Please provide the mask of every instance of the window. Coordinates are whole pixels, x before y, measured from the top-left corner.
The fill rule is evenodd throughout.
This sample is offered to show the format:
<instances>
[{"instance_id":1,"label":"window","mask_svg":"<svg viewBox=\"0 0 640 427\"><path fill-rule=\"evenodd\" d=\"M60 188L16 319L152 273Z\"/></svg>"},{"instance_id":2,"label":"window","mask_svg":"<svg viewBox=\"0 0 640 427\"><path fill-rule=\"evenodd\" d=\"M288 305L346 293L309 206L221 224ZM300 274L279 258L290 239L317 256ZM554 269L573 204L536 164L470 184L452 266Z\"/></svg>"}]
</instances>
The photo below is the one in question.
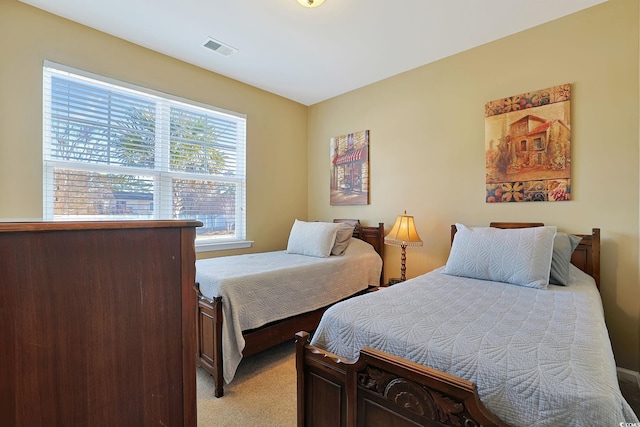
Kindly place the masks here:
<instances>
[{"instance_id":1,"label":"window","mask_svg":"<svg viewBox=\"0 0 640 427\"><path fill-rule=\"evenodd\" d=\"M542 138L535 138L534 141L534 150L541 151L541 150L545 150L545 145L543 142Z\"/></svg>"},{"instance_id":2,"label":"window","mask_svg":"<svg viewBox=\"0 0 640 427\"><path fill-rule=\"evenodd\" d=\"M205 225L197 230L196 245L201 249L205 244L223 248L245 247L245 200L246 178L245 170L246 120L244 115L215 108L100 77L52 63L44 63L44 134L43 138L44 188L44 219L52 220L198 219Z\"/></svg>"}]
</instances>

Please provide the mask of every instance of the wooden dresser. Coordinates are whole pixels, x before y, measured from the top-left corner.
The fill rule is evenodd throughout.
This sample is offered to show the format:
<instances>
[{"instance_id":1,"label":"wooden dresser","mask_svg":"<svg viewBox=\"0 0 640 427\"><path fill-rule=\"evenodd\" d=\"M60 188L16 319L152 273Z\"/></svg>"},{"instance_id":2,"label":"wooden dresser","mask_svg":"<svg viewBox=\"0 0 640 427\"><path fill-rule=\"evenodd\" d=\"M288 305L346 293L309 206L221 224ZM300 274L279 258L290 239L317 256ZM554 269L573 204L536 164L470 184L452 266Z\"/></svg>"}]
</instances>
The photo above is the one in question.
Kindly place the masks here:
<instances>
[{"instance_id":1,"label":"wooden dresser","mask_svg":"<svg viewBox=\"0 0 640 427\"><path fill-rule=\"evenodd\" d=\"M196 221L132 221L116 222L0 223L0 426L65 426L195 426L197 421L195 374L195 228L202 224Z\"/></svg>"}]
</instances>

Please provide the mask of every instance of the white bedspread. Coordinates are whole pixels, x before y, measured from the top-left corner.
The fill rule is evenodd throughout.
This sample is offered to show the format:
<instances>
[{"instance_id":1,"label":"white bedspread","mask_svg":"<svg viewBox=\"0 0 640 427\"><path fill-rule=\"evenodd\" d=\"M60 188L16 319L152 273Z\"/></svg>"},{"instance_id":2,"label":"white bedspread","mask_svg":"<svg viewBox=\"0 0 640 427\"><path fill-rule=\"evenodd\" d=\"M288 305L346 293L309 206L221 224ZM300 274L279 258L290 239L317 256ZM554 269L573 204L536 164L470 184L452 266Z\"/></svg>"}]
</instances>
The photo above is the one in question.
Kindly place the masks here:
<instances>
[{"instance_id":1,"label":"white bedspread","mask_svg":"<svg viewBox=\"0 0 640 427\"><path fill-rule=\"evenodd\" d=\"M271 322L317 309L345 298L372 285L378 285L383 261L371 245L353 237L344 255L323 258L293 254L280 251L196 260L196 279L204 296L211 298L222 296L223 328L222 336L223 352L223 375L227 384L231 381L241 360L245 342L241 331L257 328Z\"/></svg>"},{"instance_id":2,"label":"white bedspread","mask_svg":"<svg viewBox=\"0 0 640 427\"><path fill-rule=\"evenodd\" d=\"M514 426L617 426L623 422L638 422L637 418L621 394L617 380L615 363L603 315L601 300L592 278L571 265L570 286L564 287L551 285L549 290L541 290L501 283L462 278L443 274L440 269L409 281L337 304L326 312L311 343L347 359L357 359L360 349L366 345L475 382L482 402L503 421Z\"/></svg>"}]
</instances>

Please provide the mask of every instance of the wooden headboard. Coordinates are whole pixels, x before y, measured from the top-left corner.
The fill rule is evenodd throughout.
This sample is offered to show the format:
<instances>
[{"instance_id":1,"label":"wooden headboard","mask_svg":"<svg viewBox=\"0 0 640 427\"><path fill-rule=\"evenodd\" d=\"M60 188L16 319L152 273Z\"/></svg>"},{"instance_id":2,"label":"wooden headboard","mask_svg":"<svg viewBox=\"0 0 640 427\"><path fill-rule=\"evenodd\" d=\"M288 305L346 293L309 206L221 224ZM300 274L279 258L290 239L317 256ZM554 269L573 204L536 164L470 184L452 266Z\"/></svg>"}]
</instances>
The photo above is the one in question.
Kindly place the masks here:
<instances>
[{"instance_id":1,"label":"wooden headboard","mask_svg":"<svg viewBox=\"0 0 640 427\"><path fill-rule=\"evenodd\" d=\"M379 223L377 227L373 226L363 226L358 219L334 219L333 223L347 223L355 226L353 234L353 237L357 238L371 244L380 256L383 261L384 259L384 223ZM383 264L380 280L381 286L384 282L384 261Z\"/></svg>"},{"instance_id":2,"label":"wooden headboard","mask_svg":"<svg viewBox=\"0 0 640 427\"><path fill-rule=\"evenodd\" d=\"M600 228L593 228L591 234L575 234L583 238L572 255L571 262L581 270L593 277L599 290L600 287ZM544 226L544 223L528 223L506 222L491 222L489 227L501 228L506 229ZM454 236L456 232L456 228L454 224L451 227L451 242L453 243Z\"/></svg>"}]
</instances>

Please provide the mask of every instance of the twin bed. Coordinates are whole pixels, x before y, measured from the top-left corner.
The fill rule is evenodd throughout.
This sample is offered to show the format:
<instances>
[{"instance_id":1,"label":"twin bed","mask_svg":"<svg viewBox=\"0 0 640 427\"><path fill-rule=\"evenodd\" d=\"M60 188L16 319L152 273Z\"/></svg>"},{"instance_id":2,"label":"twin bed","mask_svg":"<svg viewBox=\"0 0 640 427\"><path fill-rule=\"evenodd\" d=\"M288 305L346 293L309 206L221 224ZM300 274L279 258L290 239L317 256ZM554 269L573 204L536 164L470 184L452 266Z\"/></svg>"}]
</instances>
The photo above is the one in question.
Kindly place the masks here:
<instances>
[{"instance_id":1,"label":"twin bed","mask_svg":"<svg viewBox=\"0 0 640 427\"><path fill-rule=\"evenodd\" d=\"M290 233L287 250L198 260L196 264L196 287L198 296L197 319L197 364L213 376L215 397L224 395L224 384L231 381L242 358L291 339L298 330L314 330L328 306L364 292L369 288L380 284L382 273L382 259L384 231L383 224L373 227L361 226L358 220L337 219L332 223L308 223L296 221Z\"/></svg>"},{"instance_id":2,"label":"twin bed","mask_svg":"<svg viewBox=\"0 0 640 427\"><path fill-rule=\"evenodd\" d=\"M622 396L617 382L616 369L599 296L600 234L597 228L588 235L575 237L538 224L493 223L491 228L468 229L464 226L452 227L452 249L446 266L408 281L336 304L326 311L310 342L307 332L297 333L296 360L298 375L298 426L414 426L418 425L489 426L597 426L616 425L639 421ZM548 285L550 268L553 284Z\"/></svg>"},{"instance_id":3,"label":"twin bed","mask_svg":"<svg viewBox=\"0 0 640 427\"><path fill-rule=\"evenodd\" d=\"M197 363L214 376L216 398L223 395L223 383L231 381L241 358L290 339L296 331L315 330L312 341L308 332L297 332L296 343L298 426L559 426L597 426L639 422L621 394L598 289L600 284L600 231L575 237L539 223L491 223L491 227L471 228L452 226L452 249L445 267L375 292L365 292L380 283L384 227L363 227L350 220L355 229L343 256L308 255L308 235L293 239L295 224L286 251L197 261L198 317Z\"/></svg>"}]
</instances>

